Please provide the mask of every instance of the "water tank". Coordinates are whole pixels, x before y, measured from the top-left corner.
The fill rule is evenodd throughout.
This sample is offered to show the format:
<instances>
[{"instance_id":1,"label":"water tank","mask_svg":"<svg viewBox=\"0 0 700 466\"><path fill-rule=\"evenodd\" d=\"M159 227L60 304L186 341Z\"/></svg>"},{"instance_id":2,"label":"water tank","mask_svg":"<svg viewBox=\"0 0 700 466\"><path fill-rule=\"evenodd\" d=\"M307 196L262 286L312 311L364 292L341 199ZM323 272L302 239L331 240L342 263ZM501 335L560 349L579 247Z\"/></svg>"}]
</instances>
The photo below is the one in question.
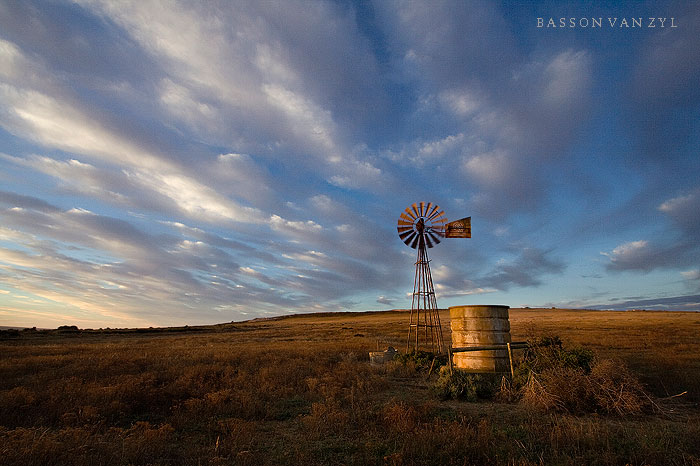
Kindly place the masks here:
<instances>
[{"instance_id":1,"label":"water tank","mask_svg":"<svg viewBox=\"0 0 700 466\"><path fill-rule=\"evenodd\" d=\"M392 361L397 353L394 347L389 346L386 351L377 351L369 352L370 362L373 365L383 364L387 362Z\"/></svg>"},{"instance_id":2,"label":"water tank","mask_svg":"<svg viewBox=\"0 0 700 466\"><path fill-rule=\"evenodd\" d=\"M492 305L467 305L449 307L452 337L452 348L504 344L503 349L462 352L453 353L453 364L457 368L472 372L509 372L510 368L509 357L505 344L511 342L508 306Z\"/></svg>"}]
</instances>

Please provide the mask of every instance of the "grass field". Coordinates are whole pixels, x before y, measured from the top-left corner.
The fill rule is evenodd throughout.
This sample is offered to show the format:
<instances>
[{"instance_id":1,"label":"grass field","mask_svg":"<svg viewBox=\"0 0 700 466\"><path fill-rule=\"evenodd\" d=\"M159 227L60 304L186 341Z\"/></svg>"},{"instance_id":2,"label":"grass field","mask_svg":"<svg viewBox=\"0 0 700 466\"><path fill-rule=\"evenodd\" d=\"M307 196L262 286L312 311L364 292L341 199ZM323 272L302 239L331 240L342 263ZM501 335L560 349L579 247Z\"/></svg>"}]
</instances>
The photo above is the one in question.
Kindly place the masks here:
<instances>
[{"instance_id":1,"label":"grass field","mask_svg":"<svg viewBox=\"0 0 700 466\"><path fill-rule=\"evenodd\" d=\"M403 312L318 314L192 328L95 331L2 332L0 346L0 462L5 465L220 464L415 464L700 465L700 313L626 312L527 309L512 309L510 319L514 340L557 334L566 346L590 348L599 360L610 359L640 380L653 400L654 409L633 415L614 415L595 412L579 413L542 410L518 401L442 401L429 389L437 377L411 362L370 366L367 352L391 345L404 350L408 315ZM445 311L441 318L449 342L449 317Z\"/></svg>"}]
</instances>

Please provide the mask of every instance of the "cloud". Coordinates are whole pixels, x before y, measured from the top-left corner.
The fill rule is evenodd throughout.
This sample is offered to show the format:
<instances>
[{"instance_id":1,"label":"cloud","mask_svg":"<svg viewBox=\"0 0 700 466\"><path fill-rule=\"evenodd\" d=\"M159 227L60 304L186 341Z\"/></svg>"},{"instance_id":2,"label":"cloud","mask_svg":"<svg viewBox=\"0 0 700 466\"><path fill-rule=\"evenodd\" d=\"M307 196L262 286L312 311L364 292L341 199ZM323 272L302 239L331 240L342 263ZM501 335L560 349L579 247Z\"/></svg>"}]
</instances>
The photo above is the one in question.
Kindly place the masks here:
<instances>
[{"instance_id":1,"label":"cloud","mask_svg":"<svg viewBox=\"0 0 700 466\"><path fill-rule=\"evenodd\" d=\"M496 290L478 287L474 282L466 278L462 272L451 267L443 264L431 270L436 296L439 299L487 293L495 291Z\"/></svg>"},{"instance_id":2,"label":"cloud","mask_svg":"<svg viewBox=\"0 0 700 466\"><path fill-rule=\"evenodd\" d=\"M696 188L687 194L672 198L662 203L658 208L662 212L668 215L682 230L686 234L692 237L697 237L700 233L700 188Z\"/></svg>"},{"instance_id":3,"label":"cloud","mask_svg":"<svg viewBox=\"0 0 700 466\"><path fill-rule=\"evenodd\" d=\"M506 290L513 286L522 287L537 287L544 283L543 276L547 275L560 273L564 271L565 266L560 260L548 257L551 251L542 250L537 248L527 247L520 251L516 257L510 261L505 261L497 265L494 270L476 281L483 286L495 288L501 290Z\"/></svg>"},{"instance_id":4,"label":"cloud","mask_svg":"<svg viewBox=\"0 0 700 466\"><path fill-rule=\"evenodd\" d=\"M552 50L521 53L501 10L495 5L484 2L469 3L445 2L429 5L396 2L381 4L379 16L392 34L392 47L404 53L402 63L412 73L424 110L418 108L416 115L428 120L421 127L436 128L437 137L421 137L416 141L427 140L422 146L417 142L390 154L395 158L408 160L418 167L439 167L443 179L468 186L470 206L478 216L501 221L514 212L538 210L545 204L557 169L564 163L582 125L589 118L594 62L592 53L585 49ZM442 154L450 154L451 160L442 158Z\"/></svg>"},{"instance_id":5,"label":"cloud","mask_svg":"<svg viewBox=\"0 0 700 466\"><path fill-rule=\"evenodd\" d=\"M127 167L126 175L143 188L152 190L170 200L178 210L186 215L211 220L226 219L247 222L260 222L262 217L255 209L243 207L234 202L224 198L197 180L186 174L174 164L160 157L146 152L125 139L101 127L93 120L66 104L60 105L55 99L30 91L13 91L5 89L4 100L8 101L17 120L15 124L4 122L5 127L21 135L29 135L45 145L83 154L111 164L118 164ZM74 160L66 163L54 162L54 168L61 166L59 174L67 169L83 172L91 167ZM49 158L34 161L41 163L52 163Z\"/></svg>"},{"instance_id":6,"label":"cloud","mask_svg":"<svg viewBox=\"0 0 700 466\"><path fill-rule=\"evenodd\" d=\"M111 315L111 308L120 306L125 315L136 315L148 311L152 322L164 319L162 304L170 302L172 317L183 319L191 303L232 299L238 295L243 302L252 294L260 301L260 291L253 285L237 289L235 284L241 282L238 272L240 268L233 257L224 250L198 240L182 239L174 235L151 235L122 220L95 214L86 210L49 208L30 199L18 199L25 205L38 204L44 212L15 207L2 212L4 230L27 250L3 249L0 260L7 285L27 290L37 296L92 312L101 312ZM268 292L271 302L280 302L280 296ZM198 319L207 320L207 313ZM61 250L69 252L71 256L64 254Z\"/></svg>"},{"instance_id":7,"label":"cloud","mask_svg":"<svg viewBox=\"0 0 700 466\"><path fill-rule=\"evenodd\" d=\"M296 159L296 165L320 174L330 183L351 189L385 186L387 175L346 145L330 112L316 101L328 102L321 89L314 96L302 93L309 88L293 76L308 72L308 68L299 68L299 63L286 63L290 54L274 36L275 14L239 3L237 13L251 17L250 28L238 31L234 41L230 29L203 10L173 4L162 22L152 20L162 16L159 5L143 2L123 5L118 8L96 2L85 2L85 7L117 22L169 75L159 79L160 103L175 118L188 118L187 125L205 135L205 128L218 128L219 133L233 135L227 142L258 150L265 157L278 157L281 149ZM204 169L190 170L188 155L163 151L163 143L86 106L52 77L43 64L28 59L16 45L4 41L7 60L13 64L14 75L38 75L42 79L5 86L3 99L10 104L0 124L17 136L31 138L43 145L82 154L103 163L126 167L131 184L144 184L155 191L154 199L167 198L181 214L214 221L221 217L246 222L256 222L265 217L240 203L214 196L194 174L209 173L219 190L272 209L276 200L270 193L263 167L249 156L245 161L222 158L216 163L204 163ZM317 18L297 18L300 22L321 21L337 11L320 9ZM353 39L343 41L356 57L363 53ZM343 26L351 37L358 32L344 19ZM270 140L266 146L245 142L249 136L256 140ZM347 74L355 76L353 86L361 82L357 67ZM208 142L218 143L224 141L209 131ZM344 95L345 89L324 89L336 95ZM243 171L256 176L243 183ZM300 59L308 54L293 52L293 56ZM289 27L309 26L287 22ZM144 114L155 114L157 105ZM263 19L262 13L273 17ZM323 59L337 60L329 55ZM195 120L199 127L191 127Z\"/></svg>"},{"instance_id":8,"label":"cloud","mask_svg":"<svg viewBox=\"0 0 700 466\"><path fill-rule=\"evenodd\" d=\"M601 252L611 260L606 265L607 270L616 271L634 271L649 272L658 268L675 268L697 263L698 255L697 245L689 244L684 241L666 244L654 243L647 240L637 240L619 245L610 252Z\"/></svg>"},{"instance_id":9,"label":"cloud","mask_svg":"<svg viewBox=\"0 0 700 466\"><path fill-rule=\"evenodd\" d=\"M686 286L691 289L700 290L700 269L692 269L690 270L682 271L681 274L686 283Z\"/></svg>"},{"instance_id":10,"label":"cloud","mask_svg":"<svg viewBox=\"0 0 700 466\"><path fill-rule=\"evenodd\" d=\"M396 38L397 45L404 54L404 60L415 63L433 79L441 81L449 85L459 84L474 78L483 76L498 81L502 80L502 63L511 63L518 58L512 53L516 49L514 39L500 13L487 2L472 2L468 5L461 2L443 2L428 4L417 2L379 2L376 6L378 15L385 25L389 37Z\"/></svg>"},{"instance_id":11,"label":"cloud","mask_svg":"<svg viewBox=\"0 0 700 466\"><path fill-rule=\"evenodd\" d=\"M654 257L659 255L650 246L648 241L644 240L637 241L629 242L618 246L609 253L602 253L610 258L610 263L607 268L614 270L628 270L632 269L649 271L656 266Z\"/></svg>"},{"instance_id":12,"label":"cloud","mask_svg":"<svg viewBox=\"0 0 700 466\"><path fill-rule=\"evenodd\" d=\"M291 309L303 309L320 305L324 308L336 308L346 301L345 297L355 292L391 285L397 278L386 279L386 266L361 262L332 247L325 251L304 249L304 244L316 242L306 236L311 232L319 237L317 245L346 243L348 254L360 249L346 237L324 239L322 227L312 222L293 222L277 219L279 228L300 239L298 244L276 244L266 239L253 247L175 222L160 222L169 232L156 235L147 233L126 221L75 208L65 210L26 196L5 195L0 198L10 208L0 213L4 224L13 230L6 230L6 236L29 251L6 249L0 259L11 278L6 281L10 286L21 287L37 296L87 311L92 304L108 298L113 307L119 305L125 314L145 312L150 305L151 323L164 318L159 309L167 302L171 318L186 315L191 306L201 307L211 303L236 301L242 310L248 302L261 311L281 306ZM200 310L197 320L204 321L216 319L211 313ZM96 306L94 311L110 315L104 306ZM244 256L244 266L235 256ZM44 282L53 276L50 286Z\"/></svg>"},{"instance_id":13,"label":"cloud","mask_svg":"<svg viewBox=\"0 0 700 466\"><path fill-rule=\"evenodd\" d=\"M644 272L662 268L674 269L691 266L697 266L700 262L700 246L697 241L700 230L700 191L697 187L685 193L668 199L657 206L657 211L666 215L671 221L670 225L654 240L640 240L623 243L609 252L601 253L611 260L605 267L609 270L619 271L632 270Z\"/></svg>"},{"instance_id":14,"label":"cloud","mask_svg":"<svg viewBox=\"0 0 700 466\"><path fill-rule=\"evenodd\" d=\"M75 84L102 86L111 81L122 82L138 82L149 85L149 74L153 64L141 50L132 43L124 39L112 25L93 16L85 14L74 4L53 3L49 5L29 0L21 2L3 3L0 7L0 23L4 38L22 44L23 49L32 55L44 57L47 67L56 70L56 74L71 75ZM36 77L32 74L21 74L23 79L32 79Z\"/></svg>"},{"instance_id":15,"label":"cloud","mask_svg":"<svg viewBox=\"0 0 700 466\"><path fill-rule=\"evenodd\" d=\"M20 208L27 208L43 212L53 212L59 209L45 201L29 196L21 195L9 192L0 191L0 203Z\"/></svg>"},{"instance_id":16,"label":"cloud","mask_svg":"<svg viewBox=\"0 0 700 466\"><path fill-rule=\"evenodd\" d=\"M471 116L483 106L480 96L472 90L462 89L450 89L440 92L438 97L441 105L448 109L456 115L462 118Z\"/></svg>"},{"instance_id":17,"label":"cloud","mask_svg":"<svg viewBox=\"0 0 700 466\"><path fill-rule=\"evenodd\" d=\"M233 196L238 199L242 199L252 204L271 207L279 199L273 188L274 183L269 171L256 162L255 158L247 154L227 153L218 155L215 162L205 166L211 180L215 180L217 191Z\"/></svg>"},{"instance_id":18,"label":"cloud","mask_svg":"<svg viewBox=\"0 0 700 466\"><path fill-rule=\"evenodd\" d=\"M606 301L601 301L601 297L609 293L601 293L598 295L594 294L582 300L554 302L545 303L538 307L548 307L555 306L559 308L589 309L610 310L632 310L639 309L643 310L674 311L700 311L700 295L685 295L654 297L640 296L617 298L612 298Z\"/></svg>"},{"instance_id":19,"label":"cloud","mask_svg":"<svg viewBox=\"0 0 700 466\"><path fill-rule=\"evenodd\" d=\"M312 237L316 237L322 231L323 227L312 220L302 221L294 221L286 220L276 215L272 215L270 219L270 223L273 229L286 232L300 239L308 240Z\"/></svg>"},{"instance_id":20,"label":"cloud","mask_svg":"<svg viewBox=\"0 0 700 466\"><path fill-rule=\"evenodd\" d=\"M633 78L628 89L625 110L631 124L635 151L630 163L643 170L651 170L650 175L658 176L659 169L672 173L685 167L687 150L697 146L699 130L697 108L700 103L700 91L696 84L700 79L700 57L691 51L700 46L700 6L693 2L678 5L678 20L682 18L683 26L674 29L672 34L661 30L649 36L632 71Z\"/></svg>"},{"instance_id":21,"label":"cloud","mask_svg":"<svg viewBox=\"0 0 700 466\"><path fill-rule=\"evenodd\" d=\"M172 201L177 209L188 217L211 222L228 221L251 223L263 223L265 216L258 209L242 206L238 203L222 196L217 192L186 175L178 173L133 171L135 172L127 172L127 176L143 187L147 186L157 193Z\"/></svg>"},{"instance_id":22,"label":"cloud","mask_svg":"<svg viewBox=\"0 0 700 466\"><path fill-rule=\"evenodd\" d=\"M700 295L687 295L683 296L679 296L659 298L645 298L611 302L607 304L593 306L590 308L609 309L619 309L623 310L630 309L661 310L684 311L700 311Z\"/></svg>"},{"instance_id":23,"label":"cloud","mask_svg":"<svg viewBox=\"0 0 700 466\"><path fill-rule=\"evenodd\" d=\"M488 106L474 115L470 124L476 134L480 134L481 142L465 148L461 167L466 177L476 183L482 189L472 199L479 214L493 218L502 217L515 210L534 210L546 200L546 194L551 188L551 179L559 163L566 160L567 147L573 143L576 130L586 118L590 88L591 60L589 52L568 50L544 60L532 60L514 71L513 79L505 84L505 92L492 89Z\"/></svg>"},{"instance_id":24,"label":"cloud","mask_svg":"<svg viewBox=\"0 0 700 466\"><path fill-rule=\"evenodd\" d=\"M501 151L491 151L493 152L484 153L472 156L464 162L464 167L465 171L485 185L496 189L500 186L505 186L507 181L510 181L513 162L505 152Z\"/></svg>"},{"instance_id":25,"label":"cloud","mask_svg":"<svg viewBox=\"0 0 700 466\"><path fill-rule=\"evenodd\" d=\"M379 296L376 300L377 303L386 305L391 306L393 306L395 301L394 299L383 296Z\"/></svg>"},{"instance_id":26,"label":"cloud","mask_svg":"<svg viewBox=\"0 0 700 466\"><path fill-rule=\"evenodd\" d=\"M18 136L31 138L45 146L81 154L98 163L100 167L74 159L65 162L42 156L35 156L24 160L17 157L8 157L15 163L31 167L64 180L66 189L95 195L109 202L175 212L188 218L209 222L227 221L249 223L266 223L271 216L256 208L247 206L220 193L228 193L238 198L273 208L276 196L271 194L268 186L272 183L265 170L248 155L230 153L219 155L215 161L206 161L194 170L188 166L196 161L179 160L177 154L151 150L154 141L130 134L122 127L114 127L105 117L83 107L81 103L60 93L50 96L39 91L3 84L0 88L0 97L9 104L0 120L0 125ZM381 172L370 164L339 157L330 164L338 166L332 180L344 186L360 186L367 183L375 183ZM30 61L24 57L19 49L12 46L9 53L23 63L23 72L28 72ZM218 190L206 185L204 175ZM85 184L75 185L75 179L84 180ZM46 75L45 80L51 83L52 79Z\"/></svg>"},{"instance_id":27,"label":"cloud","mask_svg":"<svg viewBox=\"0 0 700 466\"><path fill-rule=\"evenodd\" d=\"M350 13L325 4L318 4L312 9L302 4L286 6L284 18L274 9L264 9L253 3L222 4L209 9L174 1L165 13L156 2L130 2L116 6L108 2L86 1L80 3L87 9L120 25L129 36L144 48L169 76L160 80L160 101L166 111L192 131L208 134L210 143L234 145L247 151L275 158L283 151L295 158L298 165L318 171L328 182L353 189L376 186L381 170L368 161L358 158L347 142L349 132L341 128L359 125L369 115L360 103L382 98L372 84L377 75L376 64L366 41L360 34ZM228 15L236 17L235 25L223 22L220 18ZM339 124L334 115L351 116ZM324 77L343 76L342 80L318 79Z\"/></svg>"},{"instance_id":28,"label":"cloud","mask_svg":"<svg viewBox=\"0 0 700 466\"><path fill-rule=\"evenodd\" d=\"M465 143L465 136L462 132L457 134L452 134L434 139L430 139L426 140L420 139L415 140L398 152L393 152L385 154L388 158L400 163L406 163L413 167L420 169L437 165L443 162L448 158L460 155Z\"/></svg>"},{"instance_id":29,"label":"cloud","mask_svg":"<svg viewBox=\"0 0 700 466\"><path fill-rule=\"evenodd\" d=\"M22 283L22 288L30 287L45 297L48 292L56 301L62 293L67 297L83 296L79 299L86 303L97 302L107 292L114 303L128 303L127 308L134 309L139 300L132 294L145 287L149 289L147 300L162 299L172 302L182 299L186 293L202 294L209 286L207 277L222 276L228 280L235 278L236 263L229 254L201 241L181 240L172 235L155 237L122 220L108 217L79 209L62 210L54 208L45 213L14 207L2 213L4 224L15 229L10 231L23 231L15 241L32 251L4 250L3 262L10 265L13 274L25 276L27 283L12 281L15 285ZM60 291L56 292L57 279L47 288L38 278L52 275L65 277L60 280ZM104 290L99 283L115 283L113 289ZM71 252L72 257L59 252L59 248ZM151 309L156 315L158 309Z\"/></svg>"}]
</instances>

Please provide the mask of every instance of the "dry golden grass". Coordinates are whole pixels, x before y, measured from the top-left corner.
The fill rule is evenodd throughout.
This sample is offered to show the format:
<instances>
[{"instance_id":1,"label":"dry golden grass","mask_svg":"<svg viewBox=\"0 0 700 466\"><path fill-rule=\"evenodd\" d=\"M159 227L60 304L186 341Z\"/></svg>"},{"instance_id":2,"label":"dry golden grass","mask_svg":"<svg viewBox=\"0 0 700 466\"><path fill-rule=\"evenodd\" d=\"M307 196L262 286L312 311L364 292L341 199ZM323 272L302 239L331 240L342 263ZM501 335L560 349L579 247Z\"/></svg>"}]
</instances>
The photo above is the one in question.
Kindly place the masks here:
<instances>
[{"instance_id":1,"label":"dry golden grass","mask_svg":"<svg viewBox=\"0 0 700 466\"><path fill-rule=\"evenodd\" d=\"M0 339L0 454L5 465L238 464L602 464L700 464L700 414L696 405L700 391L700 314L684 313L511 310L512 339L558 334L566 346L583 345L602 358L622 360L658 399L688 390L685 396L660 402L664 411L630 417L544 413L516 403L439 401L429 393L426 374L409 365L369 366L366 352L391 345L403 351L408 317L405 313L310 315L174 331L106 333L88 332L60 334L24 332L19 336ZM443 312L442 318L449 341L449 316ZM615 372L615 366L599 369Z\"/></svg>"},{"instance_id":2,"label":"dry golden grass","mask_svg":"<svg viewBox=\"0 0 700 466\"><path fill-rule=\"evenodd\" d=\"M513 340L524 339L529 336L558 335L569 346L579 345L591 349L599 358L621 359L657 396L671 396L688 390L689 399L700 402L700 313L633 311L619 312L607 311L553 310L510 310Z\"/></svg>"}]
</instances>

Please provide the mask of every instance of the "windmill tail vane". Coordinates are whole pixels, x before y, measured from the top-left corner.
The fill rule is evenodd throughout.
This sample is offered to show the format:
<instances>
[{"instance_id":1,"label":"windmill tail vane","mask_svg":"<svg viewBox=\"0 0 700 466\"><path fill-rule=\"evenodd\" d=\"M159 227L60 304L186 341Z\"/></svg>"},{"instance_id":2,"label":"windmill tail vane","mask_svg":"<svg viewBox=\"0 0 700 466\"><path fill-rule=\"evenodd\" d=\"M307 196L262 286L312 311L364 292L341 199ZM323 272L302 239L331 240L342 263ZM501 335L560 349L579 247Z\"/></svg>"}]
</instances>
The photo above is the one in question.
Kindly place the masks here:
<instances>
[{"instance_id":1,"label":"windmill tail vane","mask_svg":"<svg viewBox=\"0 0 700 466\"><path fill-rule=\"evenodd\" d=\"M467 217L462 219L447 223L445 233L445 237L450 238L471 238L471 217Z\"/></svg>"},{"instance_id":2,"label":"windmill tail vane","mask_svg":"<svg viewBox=\"0 0 700 466\"><path fill-rule=\"evenodd\" d=\"M417 250L417 256L409 326L406 351L418 351L422 340L426 348L430 348L432 352L442 353L444 349L444 344L440 319L430 268L427 248L431 248L440 243L442 238L471 238L471 217L464 218L453 222L448 223L444 212L436 204L421 202L407 207L399 216L397 230L400 238L406 245Z\"/></svg>"}]
</instances>

